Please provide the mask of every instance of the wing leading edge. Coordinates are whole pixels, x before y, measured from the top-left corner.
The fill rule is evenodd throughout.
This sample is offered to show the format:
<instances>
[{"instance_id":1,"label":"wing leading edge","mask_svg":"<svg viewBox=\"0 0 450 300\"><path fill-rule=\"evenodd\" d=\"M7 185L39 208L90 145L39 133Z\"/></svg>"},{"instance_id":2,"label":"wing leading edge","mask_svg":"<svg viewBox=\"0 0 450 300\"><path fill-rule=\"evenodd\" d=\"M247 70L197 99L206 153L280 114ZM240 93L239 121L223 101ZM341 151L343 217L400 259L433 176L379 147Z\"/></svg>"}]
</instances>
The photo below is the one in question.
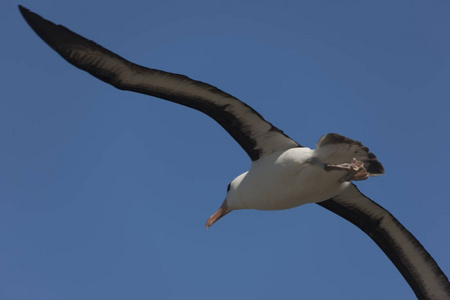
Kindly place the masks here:
<instances>
[{"instance_id":1,"label":"wing leading edge","mask_svg":"<svg viewBox=\"0 0 450 300\"><path fill-rule=\"evenodd\" d=\"M365 196L352 184L341 194L331 199L318 203L318 204L342 217L355 225L365 232L378 245L394 264L414 291L418 299L432 299L437 300L450 299L450 284L448 279L431 256L414 236L391 214L385 209Z\"/></svg>"}]
</instances>

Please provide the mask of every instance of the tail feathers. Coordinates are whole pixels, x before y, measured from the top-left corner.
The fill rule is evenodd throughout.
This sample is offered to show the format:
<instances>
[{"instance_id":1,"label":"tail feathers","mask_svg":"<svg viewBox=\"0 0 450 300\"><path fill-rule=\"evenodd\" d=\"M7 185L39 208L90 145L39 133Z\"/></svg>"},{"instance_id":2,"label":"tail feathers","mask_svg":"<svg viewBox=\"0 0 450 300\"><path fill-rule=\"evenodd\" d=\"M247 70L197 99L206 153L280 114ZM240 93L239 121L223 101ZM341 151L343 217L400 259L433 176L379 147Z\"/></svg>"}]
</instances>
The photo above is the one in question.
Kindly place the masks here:
<instances>
[{"instance_id":1,"label":"tail feathers","mask_svg":"<svg viewBox=\"0 0 450 300\"><path fill-rule=\"evenodd\" d=\"M368 148L364 146L359 142L335 133L329 133L329 134L322 136L317 143L318 156L325 156L322 158L324 162L337 163L344 163L350 161L354 157L358 160L364 162L364 167L371 176L375 176L384 174L384 169L382 165L374 154L370 152Z\"/></svg>"}]
</instances>

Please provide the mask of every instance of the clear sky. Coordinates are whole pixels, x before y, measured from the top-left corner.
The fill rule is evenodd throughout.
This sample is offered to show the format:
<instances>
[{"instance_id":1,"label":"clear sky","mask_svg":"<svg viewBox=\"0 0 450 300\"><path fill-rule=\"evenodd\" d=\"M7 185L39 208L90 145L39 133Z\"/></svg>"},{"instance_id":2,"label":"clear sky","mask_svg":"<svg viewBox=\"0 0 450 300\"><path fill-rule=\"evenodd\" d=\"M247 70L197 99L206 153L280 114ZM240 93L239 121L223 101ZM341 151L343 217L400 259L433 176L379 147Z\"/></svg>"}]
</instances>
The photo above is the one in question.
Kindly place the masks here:
<instances>
[{"instance_id":1,"label":"clear sky","mask_svg":"<svg viewBox=\"0 0 450 300\"><path fill-rule=\"evenodd\" d=\"M450 202L449 191L450 105L450 1L178 1L128 0L116 1L82 0L73 1L27 0L19 1L0 1L1 70L0 125L0 298L5 300L40 299L362 299L414 299L413 292L386 256L362 231L314 203L283 212L234 211L205 231L204 222L223 202L228 182L249 168L250 161L243 150L214 121L196 111L152 97L119 91L68 64L39 39L21 17L16 4L21 4L141 65L181 74L210 83L248 103L272 123L301 144L312 148L323 133L336 132L363 142L377 155L387 174L357 184L361 191L395 215L421 242L446 273L450 274Z\"/></svg>"}]
</instances>

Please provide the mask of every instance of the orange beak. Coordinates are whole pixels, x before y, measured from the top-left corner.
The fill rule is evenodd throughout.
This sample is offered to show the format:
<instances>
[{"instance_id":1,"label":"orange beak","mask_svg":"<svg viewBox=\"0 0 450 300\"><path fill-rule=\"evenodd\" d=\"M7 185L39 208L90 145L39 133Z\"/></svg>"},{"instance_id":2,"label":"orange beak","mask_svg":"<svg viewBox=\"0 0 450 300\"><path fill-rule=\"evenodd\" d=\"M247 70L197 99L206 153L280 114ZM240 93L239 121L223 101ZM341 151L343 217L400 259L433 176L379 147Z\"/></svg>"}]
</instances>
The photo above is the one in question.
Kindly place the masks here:
<instances>
[{"instance_id":1,"label":"orange beak","mask_svg":"<svg viewBox=\"0 0 450 300\"><path fill-rule=\"evenodd\" d=\"M208 219L206 223L206 230L218 220L225 215L230 212L226 204L226 200L225 200L220 208L210 217Z\"/></svg>"}]
</instances>

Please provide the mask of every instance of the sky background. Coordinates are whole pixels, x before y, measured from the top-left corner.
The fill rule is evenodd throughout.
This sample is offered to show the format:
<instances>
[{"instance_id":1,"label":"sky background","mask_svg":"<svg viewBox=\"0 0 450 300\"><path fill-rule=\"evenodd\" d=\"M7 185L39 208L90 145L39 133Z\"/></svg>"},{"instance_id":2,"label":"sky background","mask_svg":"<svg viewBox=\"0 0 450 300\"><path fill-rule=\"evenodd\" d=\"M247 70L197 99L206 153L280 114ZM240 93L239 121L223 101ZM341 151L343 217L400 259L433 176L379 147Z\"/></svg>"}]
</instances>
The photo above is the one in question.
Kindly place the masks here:
<instances>
[{"instance_id":1,"label":"sky background","mask_svg":"<svg viewBox=\"0 0 450 300\"><path fill-rule=\"evenodd\" d=\"M173 1L27 0L19 1L0 1L0 83L0 298L5 300L38 299L362 299L414 299L414 295L404 279L373 241L352 224L315 204L277 212L234 211L205 231L204 222L223 202L228 182L249 168L250 160L234 140L215 122L199 112L151 97L120 91L71 66L39 39L23 20L17 8L18 3L94 41L136 63L188 76L212 84L244 101L299 143L312 148L323 133L336 132L360 141L375 153L386 169L386 175L358 183L360 190L392 213L422 243L446 273L450 275L450 198L448 193L450 133L450 1Z\"/></svg>"}]
</instances>

